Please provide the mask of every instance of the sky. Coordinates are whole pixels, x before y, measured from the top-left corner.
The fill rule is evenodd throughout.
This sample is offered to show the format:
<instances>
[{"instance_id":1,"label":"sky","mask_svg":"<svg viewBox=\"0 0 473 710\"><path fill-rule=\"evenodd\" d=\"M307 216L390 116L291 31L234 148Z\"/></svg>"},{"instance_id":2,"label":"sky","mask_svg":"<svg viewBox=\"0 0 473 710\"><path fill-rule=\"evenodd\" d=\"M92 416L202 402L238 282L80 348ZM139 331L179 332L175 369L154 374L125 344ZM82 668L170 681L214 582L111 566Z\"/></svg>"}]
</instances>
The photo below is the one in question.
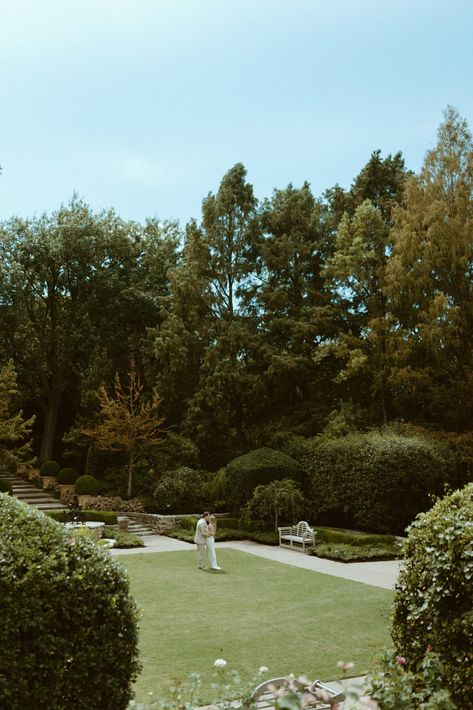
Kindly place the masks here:
<instances>
[{"instance_id":1,"label":"sky","mask_svg":"<svg viewBox=\"0 0 473 710\"><path fill-rule=\"evenodd\" d=\"M178 220L183 227L190 218L200 219L202 199L210 192L215 193L224 174L237 162L243 162L258 199L270 197L274 189L309 182L316 197L336 183L347 188L376 148L385 156L402 150L408 169L419 170L426 151L435 144L437 130L448 105L455 106L473 130L473 3L469 0L0 0L0 99L2 104L0 139L0 220L52 213L76 193L96 211L113 207L121 217L142 222L149 218Z\"/></svg>"}]
</instances>

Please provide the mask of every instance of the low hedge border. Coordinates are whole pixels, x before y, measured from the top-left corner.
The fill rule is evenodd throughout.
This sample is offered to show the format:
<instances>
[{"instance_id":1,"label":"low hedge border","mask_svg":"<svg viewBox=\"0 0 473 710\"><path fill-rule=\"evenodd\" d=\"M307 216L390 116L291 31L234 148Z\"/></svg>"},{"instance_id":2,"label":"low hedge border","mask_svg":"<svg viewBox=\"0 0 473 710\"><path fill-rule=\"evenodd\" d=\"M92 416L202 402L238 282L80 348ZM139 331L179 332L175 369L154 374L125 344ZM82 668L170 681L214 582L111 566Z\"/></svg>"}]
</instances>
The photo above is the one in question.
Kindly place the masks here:
<instances>
[{"instance_id":1,"label":"low hedge border","mask_svg":"<svg viewBox=\"0 0 473 710\"><path fill-rule=\"evenodd\" d=\"M107 525L113 525L117 524L117 513L109 511L83 510L81 512L85 521L103 522ZM52 510L50 511L45 511L47 516L61 523L68 522L70 518L70 510Z\"/></svg>"}]
</instances>

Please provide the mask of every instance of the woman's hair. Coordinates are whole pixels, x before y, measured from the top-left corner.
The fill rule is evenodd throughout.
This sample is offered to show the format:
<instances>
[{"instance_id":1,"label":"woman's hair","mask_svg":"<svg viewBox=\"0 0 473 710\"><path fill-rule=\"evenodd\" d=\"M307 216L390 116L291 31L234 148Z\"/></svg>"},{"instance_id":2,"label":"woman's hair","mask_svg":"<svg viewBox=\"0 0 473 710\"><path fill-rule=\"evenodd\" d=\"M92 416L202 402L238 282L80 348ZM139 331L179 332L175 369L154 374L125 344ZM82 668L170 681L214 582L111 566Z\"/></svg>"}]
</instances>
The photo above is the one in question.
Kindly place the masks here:
<instances>
[{"instance_id":1,"label":"woman's hair","mask_svg":"<svg viewBox=\"0 0 473 710\"><path fill-rule=\"evenodd\" d=\"M215 516L211 515L209 519L210 524L216 529L217 527L217 522Z\"/></svg>"}]
</instances>

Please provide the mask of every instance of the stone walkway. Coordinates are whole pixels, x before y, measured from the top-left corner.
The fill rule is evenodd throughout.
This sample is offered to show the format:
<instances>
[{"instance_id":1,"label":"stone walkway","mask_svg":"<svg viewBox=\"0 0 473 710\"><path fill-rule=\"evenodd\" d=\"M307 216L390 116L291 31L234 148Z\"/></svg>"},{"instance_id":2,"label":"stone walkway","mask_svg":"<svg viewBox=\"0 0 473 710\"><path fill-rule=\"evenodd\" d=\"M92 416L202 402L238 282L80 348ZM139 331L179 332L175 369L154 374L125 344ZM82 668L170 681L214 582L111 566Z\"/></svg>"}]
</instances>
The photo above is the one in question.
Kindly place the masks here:
<instances>
[{"instance_id":1,"label":"stone walkway","mask_svg":"<svg viewBox=\"0 0 473 710\"><path fill-rule=\"evenodd\" d=\"M351 563L343 563L310 556L298 551L255 543L248 541L217 542L217 550L229 548L256 555L271 560L329 575L343 578L362 583L393 590L399 572L400 564L398 560L375 562ZM115 557L124 554L138 554L142 553L175 551L195 549L195 545L160 535L150 535L145 538L145 547L110 551Z\"/></svg>"}]
</instances>

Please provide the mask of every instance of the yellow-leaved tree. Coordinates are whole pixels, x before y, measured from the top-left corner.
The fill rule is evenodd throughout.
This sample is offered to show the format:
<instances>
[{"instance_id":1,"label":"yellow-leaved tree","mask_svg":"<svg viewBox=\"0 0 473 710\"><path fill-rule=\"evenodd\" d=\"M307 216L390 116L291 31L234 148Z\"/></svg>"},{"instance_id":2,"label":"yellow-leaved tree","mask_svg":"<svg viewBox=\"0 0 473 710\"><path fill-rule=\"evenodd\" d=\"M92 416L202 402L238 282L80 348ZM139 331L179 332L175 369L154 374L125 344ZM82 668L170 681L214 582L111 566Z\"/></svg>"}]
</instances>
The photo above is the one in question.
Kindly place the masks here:
<instances>
[{"instance_id":1,"label":"yellow-leaved tree","mask_svg":"<svg viewBox=\"0 0 473 710\"><path fill-rule=\"evenodd\" d=\"M113 396L109 395L103 385L99 390L98 395L100 409L97 422L91 427L82 428L82 433L94 441L98 450L121 452L126 453L128 471L127 496L131 498L132 492L134 466L139 456L161 445L168 430L163 426L164 418L159 413L161 399L154 390L150 401L145 401L143 397L143 386L139 375L136 370L135 363L132 359L127 385L123 385L117 372L115 377L114 392Z\"/></svg>"}]
</instances>

